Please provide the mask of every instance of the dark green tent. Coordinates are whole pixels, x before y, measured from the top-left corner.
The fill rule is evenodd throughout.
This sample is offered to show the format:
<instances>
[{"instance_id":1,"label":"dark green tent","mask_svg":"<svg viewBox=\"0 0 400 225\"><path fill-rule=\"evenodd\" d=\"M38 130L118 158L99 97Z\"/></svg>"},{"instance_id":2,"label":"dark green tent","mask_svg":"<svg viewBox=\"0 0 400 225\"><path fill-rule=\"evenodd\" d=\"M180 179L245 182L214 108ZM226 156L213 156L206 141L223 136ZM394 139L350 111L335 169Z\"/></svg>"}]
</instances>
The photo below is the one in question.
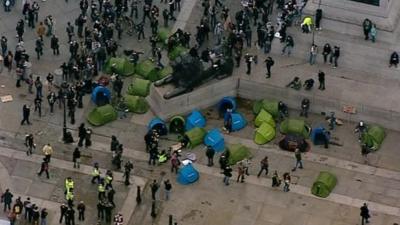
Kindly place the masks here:
<instances>
[{"instance_id":1,"label":"dark green tent","mask_svg":"<svg viewBox=\"0 0 400 225\"><path fill-rule=\"evenodd\" d=\"M311 127L304 122L306 121L299 119L293 119L287 118L289 119L285 119L280 125L280 132L284 134L291 134L301 136L305 138L308 138L310 134L311 130Z\"/></svg>"},{"instance_id":2,"label":"dark green tent","mask_svg":"<svg viewBox=\"0 0 400 225\"><path fill-rule=\"evenodd\" d=\"M145 97L149 94L151 81L150 83L150 81L138 78L134 78L132 83L128 88L127 93L130 95Z\"/></svg>"},{"instance_id":3,"label":"dark green tent","mask_svg":"<svg viewBox=\"0 0 400 225\"><path fill-rule=\"evenodd\" d=\"M168 44L167 43L167 41L171 34L170 35L170 30L167 28L159 28L157 37L159 42L160 42L164 45Z\"/></svg>"},{"instance_id":4,"label":"dark green tent","mask_svg":"<svg viewBox=\"0 0 400 225\"><path fill-rule=\"evenodd\" d=\"M148 59L148 60L141 61L141 62L137 64L135 70L135 74L140 76L145 79L148 79L150 74L154 69L155 71L156 66L155 65L152 61Z\"/></svg>"},{"instance_id":5,"label":"dark green tent","mask_svg":"<svg viewBox=\"0 0 400 225\"><path fill-rule=\"evenodd\" d=\"M134 64L130 63L128 59L124 58L109 58L106 62L104 67L104 71L109 74L113 73L112 68L114 65L115 71L116 73L120 75L127 76L133 75L135 72L135 68Z\"/></svg>"},{"instance_id":6,"label":"dark green tent","mask_svg":"<svg viewBox=\"0 0 400 225\"><path fill-rule=\"evenodd\" d=\"M118 118L118 114L116 110L109 104L95 108L88 114L87 119L89 123L95 126L100 126L117 119Z\"/></svg>"},{"instance_id":7,"label":"dark green tent","mask_svg":"<svg viewBox=\"0 0 400 225\"><path fill-rule=\"evenodd\" d=\"M259 100L254 102L253 107L253 113L257 115L258 115L261 110L262 109L263 109L267 112L273 116L273 118L277 119L279 116L278 106L278 102L270 100L265 99L263 100Z\"/></svg>"},{"instance_id":8,"label":"dark green tent","mask_svg":"<svg viewBox=\"0 0 400 225\"><path fill-rule=\"evenodd\" d=\"M145 113L148 111L149 107L145 99L144 98L139 96L125 95L124 98L124 102L128 108L130 112L141 114Z\"/></svg>"},{"instance_id":9,"label":"dark green tent","mask_svg":"<svg viewBox=\"0 0 400 225\"><path fill-rule=\"evenodd\" d=\"M188 49L182 46L179 45L175 47L168 53L168 56L170 60L174 60L179 56L186 54L188 51Z\"/></svg>"},{"instance_id":10,"label":"dark green tent","mask_svg":"<svg viewBox=\"0 0 400 225\"><path fill-rule=\"evenodd\" d=\"M229 144L231 145L227 145L227 151L229 151L229 155L228 162L229 165L234 165L240 161L247 159L252 157L252 155L248 148L245 146L241 144Z\"/></svg>"},{"instance_id":11,"label":"dark green tent","mask_svg":"<svg viewBox=\"0 0 400 225\"><path fill-rule=\"evenodd\" d=\"M179 134L184 132L185 128L185 121L184 117L180 116L175 116L170 119L169 130L172 133L177 133Z\"/></svg>"},{"instance_id":12,"label":"dark green tent","mask_svg":"<svg viewBox=\"0 0 400 225\"><path fill-rule=\"evenodd\" d=\"M207 132L206 131L204 128L196 127L192 129L186 132L185 131L184 140L188 141L187 142L187 147L189 148L193 148L202 143L203 143L203 140Z\"/></svg>"},{"instance_id":13,"label":"dark green tent","mask_svg":"<svg viewBox=\"0 0 400 225\"><path fill-rule=\"evenodd\" d=\"M368 146L368 148L374 151L378 150L380 147L386 135L384 129L381 127L376 125L372 125L370 126L369 126L367 131L363 133L363 134L361 138L361 142L367 146Z\"/></svg>"},{"instance_id":14,"label":"dark green tent","mask_svg":"<svg viewBox=\"0 0 400 225\"><path fill-rule=\"evenodd\" d=\"M321 171L319 175L313 185L311 189L311 193L316 196L324 198L328 197L336 185L337 183L337 179L335 175L329 172L323 171Z\"/></svg>"}]
</instances>

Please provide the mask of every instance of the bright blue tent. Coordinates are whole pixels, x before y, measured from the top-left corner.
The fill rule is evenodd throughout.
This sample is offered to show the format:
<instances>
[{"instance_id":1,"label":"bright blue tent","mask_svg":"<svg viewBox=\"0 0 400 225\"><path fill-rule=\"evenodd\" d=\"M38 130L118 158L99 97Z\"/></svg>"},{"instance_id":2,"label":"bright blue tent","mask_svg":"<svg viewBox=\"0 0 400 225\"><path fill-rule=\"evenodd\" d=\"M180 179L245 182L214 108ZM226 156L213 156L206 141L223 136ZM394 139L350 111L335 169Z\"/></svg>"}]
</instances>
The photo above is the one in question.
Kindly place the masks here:
<instances>
[{"instance_id":1,"label":"bright blue tent","mask_svg":"<svg viewBox=\"0 0 400 225\"><path fill-rule=\"evenodd\" d=\"M211 130L207 133L207 134L204 139L204 144L207 146L211 146L216 152L220 152L224 150L225 148L224 138L220 130L216 128Z\"/></svg>"},{"instance_id":2,"label":"bright blue tent","mask_svg":"<svg viewBox=\"0 0 400 225\"><path fill-rule=\"evenodd\" d=\"M247 121L246 120L243 116L242 114L238 113L233 113L231 114L232 118L232 131L237 131L243 128L247 125Z\"/></svg>"},{"instance_id":3,"label":"bright blue tent","mask_svg":"<svg viewBox=\"0 0 400 225\"><path fill-rule=\"evenodd\" d=\"M111 99L111 93L109 89L103 86L99 85L92 91L92 95L91 98L94 103L99 106L102 106L110 103Z\"/></svg>"},{"instance_id":4,"label":"bright blue tent","mask_svg":"<svg viewBox=\"0 0 400 225\"><path fill-rule=\"evenodd\" d=\"M192 111L192 113L187 117L185 126L185 130L188 131L195 127L199 127L201 128L205 127L206 123L206 121L204 117L199 111L195 110L196 111Z\"/></svg>"},{"instance_id":5,"label":"bright blue tent","mask_svg":"<svg viewBox=\"0 0 400 225\"><path fill-rule=\"evenodd\" d=\"M193 167L191 163L187 165L180 168L178 172L177 181L179 183L183 185L187 185L193 183L199 179L199 172Z\"/></svg>"},{"instance_id":6,"label":"bright blue tent","mask_svg":"<svg viewBox=\"0 0 400 225\"><path fill-rule=\"evenodd\" d=\"M330 136L329 132L327 132L325 128L321 126L319 127L313 128L311 132L311 139L315 146L316 145L321 145L325 144L325 141L329 142Z\"/></svg>"},{"instance_id":7,"label":"bright blue tent","mask_svg":"<svg viewBox=\"0 0 400 225\"><path fill-rule=\"evenodd\" d=\"M157 117L155 118L154 118L149 122L148 127L149 130L154 129L156 130L159 135L166 135L168 131L167 127L164 121Z\"/></svg>"},{"instance_id":8,"label":"bright blue tent","mask_svg":"<svg viewBox=\"0 0 400 225\"><path fill-rule=\"evenodd\" d=\"M219 114L221 117L225 114L227 109L232 109L232 112L236 112L235 111L237 107L236 100L232 97L225 97L221 99L218 105L218 108Z\"/></svg>"}]
</instances>

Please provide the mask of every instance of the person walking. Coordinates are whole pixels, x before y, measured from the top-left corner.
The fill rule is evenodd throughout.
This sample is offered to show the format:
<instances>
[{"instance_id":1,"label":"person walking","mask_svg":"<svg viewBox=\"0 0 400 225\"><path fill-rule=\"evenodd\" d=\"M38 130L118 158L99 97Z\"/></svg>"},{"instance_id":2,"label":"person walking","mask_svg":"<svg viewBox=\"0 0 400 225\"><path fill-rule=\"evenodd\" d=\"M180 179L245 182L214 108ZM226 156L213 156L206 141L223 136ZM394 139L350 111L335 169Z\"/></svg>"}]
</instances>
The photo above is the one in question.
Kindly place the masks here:
<instances>
[{"instance_id":1,"label":"person walking","mask_svg":"<svg viewBox=\"0 0 400 225\"><path fill-rule=\"evenodd\" d=\"M370 21L367 17L363 22L362 27L363 25L363 30L365 38L365 40L369 40L370 33L372 26L372 24L371 19Z\"/></svg>"},{"instance_id":2,"label":"person walking","mask_svg":"<svg viewBox=\"0 0 400 225\"><path fill-rule=\"evenodd\" d=\"M30 112L30 107L25 104L24 103L23 110L23 120L21 121L21 125L25 125L24 124L26 121L28 125L32 125L31 124L29 120Z\"/></svg>"},{"instance_id":3,"label":"person walking","mask_svg":"<svg viewBox=\"0 0 400 225\"><path fill-rule=\"evenodd\" d=\"M366 203L365 202L361 208L360 208L361 224L361 225L365 225L365 223L369 223L369 220L370 216L368 207Z\"/></svg>"},{"instance_id":4,"label":"person walking","mask_svg":"<svg viewBox=\"0 0 400 225\"><path fill-rule=\"evenodd\" d=\"M174 152L172 155L171 160L171 173L175 171L176 175L178 172L178 171L180 163L177 153Z\"/></svg>"},{"instance_id":5,"label":"person walking","mask_svg":"<svg viewBox=\"0 0 400 225\"><path fill-rule=\"evenodd\" d=\"M323 55L324 63L326 63L329 55L331 54L332 50L332 49L329 43L326 43L324 46L322 54Z\"/></svg>"},{"instance_id":6,"label":"person walking","mask_svg":"<svg viewBox=\"0 0 400 225\"><path fill-rule=\"evenodd\" d=\"M372 26L369 34L370 34L371 41L374 43L375 43L377 34L377 31L376 24L373 24Z\"/></svg>"},{"instance_id":7,"label":"person walking","mask_svg":"<svg viewBox=\"0 0 400 225\"><path fill-rule=\"evenodd\" d=\"M80 201L80 202L77 207L78 213L78 220L80 221L84 221L85 219L85 211L86 207L83 201Z\"/></svg>"},{"instance_id":8,"label":"person walking","mask_svg":"<svg viewBox=\"0 0 400 225\"><path fill-rule=\"evenodd\" d=\"M226 166L223 170L224 177L223 181L226 186L230 185L229 184L229 180L231 176L232 178L232 170L230 166Z\"/></svg>"},{"instance_id":9,"label":"person walking","mask_svg":"<svg viewBox=\"0 0 400 225\"><path fill-rule=\"evenodd\" d=\"M41 109L42 99L38 97L37 96L34 100L34 106L35 106L34 110L35 112L38 111L39 118L40 116L41 118L41 114L42 110Z\"/></svg>"},{"instance_id":10,"label":"person walking","mask_svg":"<svg viewBox=\"0 0 400 225\"><path fill-rule=\"evenodd\" d=\"M53 51L53 55L58 55L60 54L59 49L59 40L57 36L55 35L53 35L51 39L51 41L50 46Z\"/></svg>"},{"instance_id":11,"label":"person walking","mask_svg":"<svg viewBox=\"0 0 400 225\"><path fill-rule=\"evenodd\" d=\"M25 146L27 147L27 151L26 153L28 156L33 154L32 153L33 149L36 148L36 144L34 143L34 139L33 134L27 134L25 137Z\"/></svg>"},{"instance_id":12,"label":"person walking","mask_svg":"<svg viewBox=\"0 0 400 225\"><path fill-rule=\"evenodd\" d=\"M316 59L318 52L318 46L314 44L312 44L310 51L309 63L310 65L314 65L316 61Z\"/></svg>"},{"instance_id":13,"label":"person walking","mask_svg":"<svg viewBox=\"0 0 400 225\"><path fill-rule=\"evenodd\" d=\"M266 64L267 71L266 76L266 78L270 78L271 76L271 68L274 64L274 59L273 61L272 57L267 57L265 61L264 61Z\"/></svg>"},{"instance_id":14,"label":"person walking","mask_svg":"<svg viewBox=\"0 0 400 225\"><path fill-rule=\"evenodd\" d=\"M38 36L40 39L41 40L43 41L43 37L46 33L46 29L43 23L44 22L40 22L36 30L36 32Z\"/></svg>"},{"instance_id":15,"label":"person walking","mask_svg":"<svg viewBox=\"0 0 400 225\"><path fill-rule=\"evenodd\" d=\"M214 165L213 160L215 154L215 150L210 146L207 146L206 155L206 156L208 160L207 166L211 167L212 166Z\"/></svg>"},{"instance_id":16,"label":"person walking","mask_svg":"<svg viewBox=\"0 0 400 225\"><path fill-rule=\"evenodd\" d=\"M91 183L94 184L99 183L100 179L100 175L99 164L97 163L95 163L93 167L92 174L92 178Z\"/></svg>"},{"instance_id":17,"label":"person walking","mask_svg":"<svg viewBox=\"0 0 400 225\"><path fill-rule=\"evenodd\" d=\"M393 66L395 66L396 69L399 63L399 56L397 52L395 50L391 55L390 57L389 68Z\"/></svg>"},{"instance_id":18,"label":"person walking","mask_svg":"<svg viewBox=\"0 0 400 225\"><path fill-rule=\"evenodd\" d=\"M340 56L340 48L338 46L334 46L333 50L330 55L330 64L334 63L332 68L337 68L338 64L338 59Z\"/></svg>"},{"instance_id":19,"label":"person walking","mask_svg":"<svg viewBox=\"0 0 400 225\"><path fill-rule=\"evenodd\" d=\"M324 72L320 70L318 73L319 88L317 89L321 90L325 90L325 74Z\"/></svg>"},{"instance_id":20,"label":"person walking","mask_svg":"<svg viewBox=\"0 0 400 225\"><path fill-rule=\"evenodd\" d=\"M66 204L62 203L60 206L60 216L59 223L61 224L63 219L66 215L68 208Z\"/></svg>"},{"instance_id":21,"label":"person walking","mask_svg":"<svg viewBox=\"0 0 400 225\"><path fill-rule=\"evenodd\" d=\"M290 56L291 54L291 52L294 46L294 41L292 37L293 36L288 35L286 38L284 47L283 47L282 51L282 55L284 55L286 52L287 49L287 55Z\"/></svg>"},{"instance_id":22,"label":"person walking","mask_svg":"<svg viewBox=\"0 0 400 225\"><path fill-rule=\"evenodd\" d=\"M9 190L10 189L6 189L4 193L1 196L1 202L5 203L4 204L4 210L2 211L6 212L6 210L10 211L11 210L11 206L13 195Z\"/></svg>"},{"instance_id":23,"label":"person walking","mask_svg":"<svg viewBox=\"0 0 400 225\"><path fill-rule=\"evenodd\" d=\"M57 99L57 97L55 93L56 92L51 91L47 97L48 102L50 107L50 113L51 115L54 111L54 105Z\"/></svg>"},{"instance_id":24,"label":"person walking","mask_svg":"<svg viewBox=\"0 0 400 225\"><path fill-rule=\"evenodd\" d=\"M361 147L361 154L364 160L364 163L368 165L369 164L368 155L370 152L370 150L366 144L362 144Z\"/></svg>"},{"instance_id":25,"label":"person walking","mask_svg":"<svg viewBox=\"0 0 400 225\"><path fill-rule=\"evenodd\" d=\"M74 168L78 168L79 170L80 166L80 164L81 158L80 160L81 156L81 153L78 147L76 147L73 153L73 156Z\"/></svg>"},{"instance_id":26,"label":"person walking","mask_svg":"<svg viewBox=\"0 0 400 225\"><path fill-rule=\"evenodd\" d=\"M0 40L1 51L1 55L5 58L7 53L8 47L8 39L4 36L2 36Z\"/></svg>"},{"instance_id":27,"label":"person walking","mask_svg":"<svg viewBox=\"0 0 400 225\"><path fill-rule=\"evenodd\" d=\"M157 200L156 199L156 194L159 188L159 185L156 180L153 180L152 184L150 185L151 189L151 196L153 201Z\"/></svg>"},{"instance_id":28,"label":"person walking","mask_svg":"<svg viewBox=\"0 0 400 225\"><path fill-rule=\"evenodd\" d=\"M257 176L259 178L264 170L265 170L265 175L268 175L269 162L268 161L268 156L265 156L260 162L260 170Z\"/></svg>"},{"instance_id":29,"label":"person walking","mask_svg":"<svg viewBox=\"0 0 400 225\"><path fill-rule=\"evenodd\" d=\"M279 177L278 172L275 170L272 177L272 187L279 187L281 183L281 181Z\"/></svg>"},{"instance_id":30,"label":"person walking","mask_svg":"<svg viewBox=\"0 0 400 225\"><path fill-rule=\"evenodd\" d=\"M168 201L170 198L171 191L172 187L172 185L168 179L164 182L165 197L165 201L166 200Z\"/></svg>"},{"instance_id":31,"label":"person walking","mask_svg":"<svg viewBox=\"0 0 400 225\"><path fill-rule=\"evenodd\" d=\"M43 94L42 89L43 89L43 85L41 81L39 76L38 76L35 81L34 83L36 90L36 96L40 98L42 98Z\"/></svg>"},{"instance_id":32,"label":"person walking","mask_svg":"<svg viewBox=\"0 0 400 225\"><path fill-rule=\"evenodd\" d=\"M38 172L38 176L42 176L41 175L44 171L46 174L47 179L49 179L49 173L48 168L49 170L48 162L45 157L44 159L43 157L43 162L41 164L40 171Z\"/></svg>"},{"instance_id":33,"label":"person walking","mask_svg":"<svg viewBox=\"0 0 400 225\"><path fill-rule=\"evenodd\" d=\"M43 208L41 211L40 215L40 219L41 223L39 224L43 225L47 225L47 219L48 213L46 208Z\"/></svg>"},{"instance_id":34,"label":"person walking","mask_svg":"<svg viewBox=\"0 0 400 225\"><path fill-rule=\"evenodd\" d=\"M49 143L45 145L44 146L42 149L42 151L45 156L45 160L49 163L50 163L51 157L53 153L53 149L51 145Z\"/></svg>"},{"instance_id":35,"label":"person walking","mask_svg":"<svg viewBox=\"0 0 400 225\"><path fill-rule=\"evenodd\" d=\"M83 141L85 140L86 136L86 130L84 122L83 124L82 122L78 129L78 135L79 137L78 146L81 147L83 146Z\"/></svg>"},{"instance_id":36,"label":"person walking","mask_svg":"<svg viewBox=\"0 0 400 225\"><path fill-rule=\"evenodd\" d=\"M44 44L42 39L38 38L35 43L35 51L37 55L37 59L40 60L40 56L44 55L43 54L43 48Z\"/></svg>"},{"instance_id":37,"label":"person walking","mask_svg":"<svg viewBox=\"0 0 400 225\"><path fill-rule=\"evenodd\" d=\"M335 113L333 112L331 112L329 118L329 130L334 130L336 126L336 120Z\"/></svg>"},{"instance_id":38,"label":"person walking","mask_svg":"<svg viewBox=\"0 0 400 225\"><path fill-rule=\"evenodd\" d=\"M241 161L238 165L238 173L237 180L235 181L239 182L239 179L241 183L244 183L245 175L245 170L242 162Z\"/></svg>"},{"instance_id":39,"label":"person walking","mask_svg":"<svg viewBox=\"0 0 400 225\"><path fill-rule=\"evenodd\" d=\"M293 171L291 172L296 171L297 168L302 169L303 169L303 166L301 153L299 148L296 148L294 153L296 161L295 166L292 170Z\"/></svg>"},{"instance_id":40,"label":"person walking","mask_svg":"<svg viewBox=\"0 0 400 225\"><path fill-rule=\"evenodd\" d=\"M315 17L315 28L318 32L318 30L322 30L321 26L321 22L323 13L321 8L319 8L316 10Z\"/></svg>"},{"instance_id":41,"label":"person walking","mask_svg":"<svg viewBox=\"0 0 400 225\"><path fill-rule=\"evenodd\" d=\"M283 190L284 192L288 192L290 191L289 187L290 187L291 178L289 173L287 172L283 174L284 185Z\"/></svg>"},{"instance_id":42,"label":"person walking","mask_svg":"<svg viewBox=\"0 0 400 225\"><path fill-rule=\"evenodd\" d=\"M308 117L308 113L310 106L310 100L308 98L304 98L301 103L301 111L300 116L303 116L307 118Z\"/></svg>"}]
</instances>

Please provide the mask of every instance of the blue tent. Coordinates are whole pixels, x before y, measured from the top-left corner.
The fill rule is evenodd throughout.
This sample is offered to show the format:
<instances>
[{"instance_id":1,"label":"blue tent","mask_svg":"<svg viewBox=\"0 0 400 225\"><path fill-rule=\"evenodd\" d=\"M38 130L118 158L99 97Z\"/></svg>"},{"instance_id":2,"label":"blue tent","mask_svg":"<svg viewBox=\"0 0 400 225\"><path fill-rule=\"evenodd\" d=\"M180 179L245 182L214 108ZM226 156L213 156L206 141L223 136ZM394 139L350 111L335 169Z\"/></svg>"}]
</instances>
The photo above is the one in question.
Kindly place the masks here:
<instances>
[{"instance_id":1,"label":"blue tent","mask_svg":"<svg viewBox=\"0 0 400 225\"><path fill-rule=\"evenodd\" d=\"M233 113L231 114L232 118L232 131L237 131L244 128L247 124L247 123L246 119L241 115L243 114L237 113Z\"/></svg>"},{"instance_id":2,"label":"blue tent","mask_svg":"<svg viewBox=\"0 0 400 225\"><path fill-rule=\"evenodd\" d=\"M199 111L195 110L196 111L192 111L192 113L187 117L185 126L185 130L188 131L195 127L199 127L201 128L205 127L206 123L206 121L202 114Z\"/></svg>"},{"instance_id":3,"label":"blue tent","mask_svg":"<svg viewBox=\"0 0 400 225\"><path fill-rule=\"evenodd\" d=\"M210 130L207 134L204 139L204 144L207 146L211 146L216 152L220 152L224 150L225 148L224 138L222 134L219 129L215 128L215 129Z\"/></svg>"},{"instance_id":4,"label":"blue tent","mask_svg":"<svg viewBox=\"0 0 400 225\"><path fill-rule=\"evenodd\" d=\"M92 91L92 95L91 98L94 103L98 106L102 106L110 103L111 99L111 93L109 89L103 86L99 85Z\"/></svg>"},{"instance_id":5,"label":"blue tent","mask_svg":"<svg viewBox=\"0 0 400 225\"><path fill-rule=\"evenodd\" d=\"M177 181L179 183L183 185L187 185L193 183L199 179L199 172L193 167L191 163L187 165L180 168L178 172Z\"/></svg>"},{"instance_id":6,"label":"blue tent","mask_svg":"<svg viewBox=\"0 0 400 225\"><path fill-rule=\"evenodd\" d=\"M323 145L326 143L324 142L329 142L330 136L330 134L324 127L320 126L319 127L313 128L311 132L311 139L315 146L316 145Z\"/></svg>"},{"instance_id":7,"label":"blue tent","mask_svg":"<svg viewBox=\"0 0 400 225\"><path fill-rule=\"evenodd\" d=\"M233 97L225 97L221 99L218 105L218 108L219 114L222 118L225 113L227 109L232 109L232 112L235 112L236 108L237 108L236 101Z\"/></svg>"},{"instance_id":8,"label":"blue tent","mask_svg":"<svg viewBox=\"0 0 400 225\"><path fill-rule=\"evenodd\" d=\"M157 117L155 118L154 118L149 122L148 127L149 130L154 129L156 130L159 135L166 135L168 131L167 127L164 121Z\"/></svg>"}]
</instances>

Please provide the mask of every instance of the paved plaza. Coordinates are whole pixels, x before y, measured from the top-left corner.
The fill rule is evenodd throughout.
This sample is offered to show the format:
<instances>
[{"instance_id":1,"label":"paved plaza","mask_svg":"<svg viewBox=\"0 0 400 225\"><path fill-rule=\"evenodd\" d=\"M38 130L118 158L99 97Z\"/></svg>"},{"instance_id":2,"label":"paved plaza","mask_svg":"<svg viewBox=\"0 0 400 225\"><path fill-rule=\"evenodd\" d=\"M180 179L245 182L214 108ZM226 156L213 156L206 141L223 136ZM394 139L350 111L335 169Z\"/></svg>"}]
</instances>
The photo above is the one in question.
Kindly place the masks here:
<instances>
[{"instance_id":1,"label":"paved plaza","mask_svg":"<svg viewBox=\"0 0 400 225\"><path fill-rule=\"evenodd\" d=\"M197 159L193 166L200 172L200 179L195 183L185 186L177 183L175 174L170 172L170 163L154 166L148 165L148 155L143 138L147 131L147 123L161 112L150 111L144 114L128 114L128 118L119 119L100 127L93 127L92 146L82 149L82 164L79 169L73 168L72 153L77 144L78 127L82 122L87 124L86 117L95 106L88 94L83 97L83 109L76 109L76 121L74 125L66 123L75 140L73 144L64 144L62 140L63 110L55 104L55 114L51 114L46 100L41 117L31 109L31 125L20 125L23 104L33 105L34 95L28 93L26 83L19 88L15 87L16 76L14 68L10 73L5 67L0 74L0 96L12 95L14 101L0 103L0 192L10 189L16 199L19 195L23 201L28 197L41 208L47 208L49 212L47 224L52 225L59 224L60 204L65 203L64 184L65 177L72 177L75 182L75 202L84 201L86 205L86 221L78 221L76 216L76 224L93 225L97 224L97 186L90 183L93 164L98 163L103 175L107 169L113 169L116 207L113 211L113 215L119 212L124 216L124 225L167 225L170 214L179 225L361 225L360 208L363 203L367 203L371 214L370 225L389 225L400 224L400 157L398 146L400 130L385 129L386 137L379 151L369 154L369 165L364 164L357 136L354 132L355 120L350 114L343 114L344 125L336 127L332 134L341 146L331 145L326 149L317 145L303 155L304 170L291 171L296 161L293 153L281 150L277 143L284 136L280 134L268 144L258 145L253 142L255 128L251 100L238 97L238 108L249 124L241 131L223 135L227 144L242 144L249 148L253 156L245 183L236 183L237 167L233 167L234 171L230 186L225 186L218 164L219 154L214 157L215 167L208 167L203 145L183 150L183 156L188 152L194 153ZM289 27L288 32L298 41L292 57L281 56L281 43L274 41L270 55L275 61L270 79L265 79L266 68L263 62L266 57L257 47L245 48L246 52L257 54L260 59L258 64L253 66L251 76L245 74L245 62L231 75L244 83L259 84L261 88L268 87L269 91L242 90L238 95L258 100L275 91L284 94L281 100L289 103L289 114L294 117L299 116L300 101L305 96L324 99L339 99L358 103L356 107L374 108L376 112L389 112L394 118L399 111L399 69L388 69L385 63L380 70L375 64L362 68L362 60L351 57L366 55L361 29L359 36L350 35L346 36L334 30L319 31L315 40L321 47L326 40L335 40L344 47L342 63L336 70L322 63L322 57L317 59L317 65L308 65L308 45L312 39L310 35L302 34L299 27ZM65 28L68 21L72 22L80 13L79 0L48 0L40 3L40 20L51 13L56 20L56 33L60 39L60 56L52 56L49 38L45 38L44 56L38 61L34 55L36 32L27 27L24 36L24 45L31 58L33 74L45 80L47 73L52 72L68 59L69 53ZM171 29L181 28L195 34L203 9L199 0L182 0L182 9L175 24L170 24ZM123 171L117 170L111 162L112 156L110 145L112 135L117 136L119 141L124 144L123 160L133 162L134 167L130 186L124 186ZM16 21L22 17L21 2L17 1L12 11L7 13L0 9L0 34L8 37L10 50L16 45L15 32ZM303 80L312 77L317 81L317 74L320 69L327 73L326 90L296 91L283 88L296 75ZM312 195L310 189L320 171L329 171L337 176L338 182L328 198L320 198ZM146 26L146 40L138 42L135 34L132 38L124 33L118 53L122 54L122 49L142 50L144 59L151 55L148 37L151 29ZM388 61L387 52L400 37L395 34L394 40L373 44L366 43L367 48L380 50L368 52L372 59L378 58L382 63ZM37 176L43 156L41 149L47 143L52 144L54 151L49 169L50 179ZM271 188L271 176L275 169L281 176L285 172L291 172L292 182L289 192L283 192L282 187ZM206 130L223 127L223 119L219 118L216 106L199 109L207 119ZM324 116L318 111L321 107L329 114L331 105L322 105L305 120L313 127L320 125L328 127ZM152 205L150 184L154 179L162 184L155 201L155 217L151 217ZM26 156L25 135L29 133L33 133L37 147L31 156ZM178 142L178 136L170 134L161 138L159 149L165 149ZM259 163L265 156L269 157L269 175L257 178ZM368 115L368 123L384 123L390 121L376 113ZM166 201L163 182L168 179L172 182L171 200ZM240 8L240 0L223 0L233 13ZM136 203L138 185L142 189L140 205ZM349 51L349 43L357 43L356 53ZM8 217L0 207L0 224ZM129 77L124 80L124 91L133 79ZM161 11L168 5L155 0ZM19 218L17 224L29 224L24 219ZM213 35L206 44L213 45ZM168 63L167 57L163 57L163 64ZM253 43L257 35L253 29ZM196 94L196 89L186 95ZM43 91L47 97L47 85ZM391 128L400 127L395 123ZM278 95L271 99L279 99Z\"/></svg>"}]
</instances>

